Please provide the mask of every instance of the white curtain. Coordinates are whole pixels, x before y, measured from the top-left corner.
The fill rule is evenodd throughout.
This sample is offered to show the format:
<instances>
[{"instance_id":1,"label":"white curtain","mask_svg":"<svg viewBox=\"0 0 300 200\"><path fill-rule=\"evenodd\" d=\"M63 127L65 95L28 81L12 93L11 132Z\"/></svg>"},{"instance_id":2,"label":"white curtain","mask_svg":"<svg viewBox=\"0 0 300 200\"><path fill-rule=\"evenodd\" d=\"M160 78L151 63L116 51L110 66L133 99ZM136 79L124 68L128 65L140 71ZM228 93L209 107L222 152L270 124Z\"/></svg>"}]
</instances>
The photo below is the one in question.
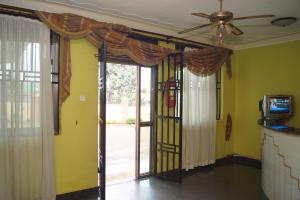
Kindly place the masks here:
<instances>
[{"instance_id":1,"label":"white curtain","mask_svg":"<svg viewBox=\"0 0 300 200\"><path fill-rule=\"evenodd\" d=\"M50 72L50 32L48 28L40 22L19 17L0 15L0 200L51 200L55 199L54 162L54 141L52 99Z\"/></svg>"},{"instance_id":2,"label":"white curtain","mask_svg":"<svg viewBox=\"0 0 300 200\"><path fill-rule=\"evenodd\" d=\"M184 95L183 108L183 168L187 170L192 169L199 166L203 166L215 163L216 123L216 84L215 75L200 77L193 74L185 67L184 72L183 86L184 84L183 95Z\"/></svg>"}]
</instances>

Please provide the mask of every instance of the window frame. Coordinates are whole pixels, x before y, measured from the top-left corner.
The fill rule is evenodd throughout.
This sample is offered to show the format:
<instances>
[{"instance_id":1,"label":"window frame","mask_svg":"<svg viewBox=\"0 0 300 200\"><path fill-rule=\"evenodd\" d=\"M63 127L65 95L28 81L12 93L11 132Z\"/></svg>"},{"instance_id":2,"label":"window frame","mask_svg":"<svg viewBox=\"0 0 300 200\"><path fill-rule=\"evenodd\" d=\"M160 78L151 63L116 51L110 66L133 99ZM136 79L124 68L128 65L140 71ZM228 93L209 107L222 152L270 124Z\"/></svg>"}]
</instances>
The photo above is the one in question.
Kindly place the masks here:
<instances>
[{"instance_id":1,"label":"window frame","mask_svg":"<svg viewBox=\"0 0 300 200\"><path fill-rule=\"evenodd\" d=\"M55 32L51 30L50 33L50 53L51 75L50 73L51 78L52 92L53 98L53 102L54 130L54 134L59 136L60 132L60 61L60 36ZM54 48L54 44L58 46L55 52L55 55L52 55L53 51L52 52L52 48ZM57 67L53 67L53 63L57 63ZM54 70L53 72L54 68L56 68L55 72Z\"/></svg>"},{"instance_id":2,"label":"window frame","mask_svg":"<svg viewBox=\"0 0 300 200\"><path fill-rule=\"evenodd\" d=\"M221 120L222 108L222 68L220 68L216 73L216 120Z\"/></svg>"}]
</instances>

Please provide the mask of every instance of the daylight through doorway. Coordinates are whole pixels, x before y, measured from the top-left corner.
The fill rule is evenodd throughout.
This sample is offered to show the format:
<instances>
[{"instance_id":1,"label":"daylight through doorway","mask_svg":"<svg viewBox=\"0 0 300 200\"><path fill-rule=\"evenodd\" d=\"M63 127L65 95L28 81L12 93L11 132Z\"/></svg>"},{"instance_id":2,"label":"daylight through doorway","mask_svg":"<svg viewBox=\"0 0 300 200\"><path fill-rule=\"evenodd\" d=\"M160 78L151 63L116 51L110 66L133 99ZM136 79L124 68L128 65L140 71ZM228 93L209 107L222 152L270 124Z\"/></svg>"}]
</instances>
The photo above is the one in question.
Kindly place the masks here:
<instances>
[{"instance_id":1,"label":"daylight through doorway","mask_svg":"<svg viewBox=\"0 0 300 200\"><path fill-rule=\"evenodd\" d=\"M131 180L135 178L135 167L136 159L135 155L136 149L136 106L137 66L109 63L107 65L107 86L106 97L107 101L106 106L106 184L112 184L128 180Z\"/></svg>"}]
</instances>

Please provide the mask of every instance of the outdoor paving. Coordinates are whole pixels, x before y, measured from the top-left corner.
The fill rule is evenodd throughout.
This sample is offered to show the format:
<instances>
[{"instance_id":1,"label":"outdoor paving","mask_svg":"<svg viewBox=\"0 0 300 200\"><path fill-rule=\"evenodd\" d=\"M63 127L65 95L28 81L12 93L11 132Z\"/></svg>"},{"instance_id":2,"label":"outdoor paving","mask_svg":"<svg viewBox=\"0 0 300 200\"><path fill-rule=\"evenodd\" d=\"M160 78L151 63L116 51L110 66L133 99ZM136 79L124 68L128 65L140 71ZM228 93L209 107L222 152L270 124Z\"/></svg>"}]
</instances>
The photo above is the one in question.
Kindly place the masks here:
<instances>
[{"instance_id":1,"label":"outdoor paving","mask_svg":"<svg viewBox=\"0 0 300 200\"><path fill-rule=\"evenodd\" d=\"M106 180L107 184L110 184L120 182L127 180L131 180L135 178L135 143L136 139L135 132L135 124L107 124L106 135L106 142L107 140L106 149ZM148 142L145 137L141 137L141 171L147 170L148 166L147 157L148 149L146 144Z\"/></svg>"}]
</instances>

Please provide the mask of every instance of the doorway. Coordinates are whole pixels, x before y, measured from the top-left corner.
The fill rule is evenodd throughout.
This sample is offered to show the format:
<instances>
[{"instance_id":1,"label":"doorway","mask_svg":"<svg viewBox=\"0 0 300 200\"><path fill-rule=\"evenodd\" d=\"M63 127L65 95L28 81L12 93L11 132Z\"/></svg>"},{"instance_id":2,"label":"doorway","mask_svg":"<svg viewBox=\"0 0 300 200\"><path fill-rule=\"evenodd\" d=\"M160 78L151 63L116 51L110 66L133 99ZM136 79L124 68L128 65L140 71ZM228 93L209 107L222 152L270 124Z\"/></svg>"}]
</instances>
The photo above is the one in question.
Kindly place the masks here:
<instances>
[{"instance_id":1,"label":"doorway","mask_svg":"<svg viewBox=\"0 0 300 200\"><path fill-rule=\"evenodd\" d=\"M111 63L107 63L107 70L106 111L106 184L112 184L128 180L131 180L135 178L135 161L136 163L135 155L136 121L136 114L137 74L137 66Z\"/></svg>"},{"instance_id":2,"label":"doorway","mask_svg":"<svg viewBox=\"0 0 300 200\"><path fill-rule=\"evenodd\" d=\"M135 174L134 179L143 177L154 174L164 179L179 182L181 181L182 141L182 104L183 100L182 96L183 64L183 53L175 53L169 55L158 65L148 68L143 66L133 65L127 66L135 68L136 72L136 83L135 87L136 91L136 108L135 133L135 155L134 168ZM107 166L106 151L106 134L106 124L107 103L106 99L107 95L107 64L107 44L104 40L100 49L98 49L99 79L99 133L98 171L100 199L105 199L106 189L106 170ZM144 86L143 82L148 83L148 87ZM117 115L120 113L113 113Z\"/></svg>"},{"instance_id":3,"label":"doorway","mask_svg":"<svg viewBox=\"0 0 300 200\"><path fill-rule=\"evenodd\" d=\"M134 65L111 63L106 63L106 137L105 141L106 145L105 151L106 155L105 173L106 185L109 185L126 181L133 180L151 174L152 165L153 144L153 122L152 105L153 100L152 96L153 74L153 68Z\"/></svg>"}]
</instances>

